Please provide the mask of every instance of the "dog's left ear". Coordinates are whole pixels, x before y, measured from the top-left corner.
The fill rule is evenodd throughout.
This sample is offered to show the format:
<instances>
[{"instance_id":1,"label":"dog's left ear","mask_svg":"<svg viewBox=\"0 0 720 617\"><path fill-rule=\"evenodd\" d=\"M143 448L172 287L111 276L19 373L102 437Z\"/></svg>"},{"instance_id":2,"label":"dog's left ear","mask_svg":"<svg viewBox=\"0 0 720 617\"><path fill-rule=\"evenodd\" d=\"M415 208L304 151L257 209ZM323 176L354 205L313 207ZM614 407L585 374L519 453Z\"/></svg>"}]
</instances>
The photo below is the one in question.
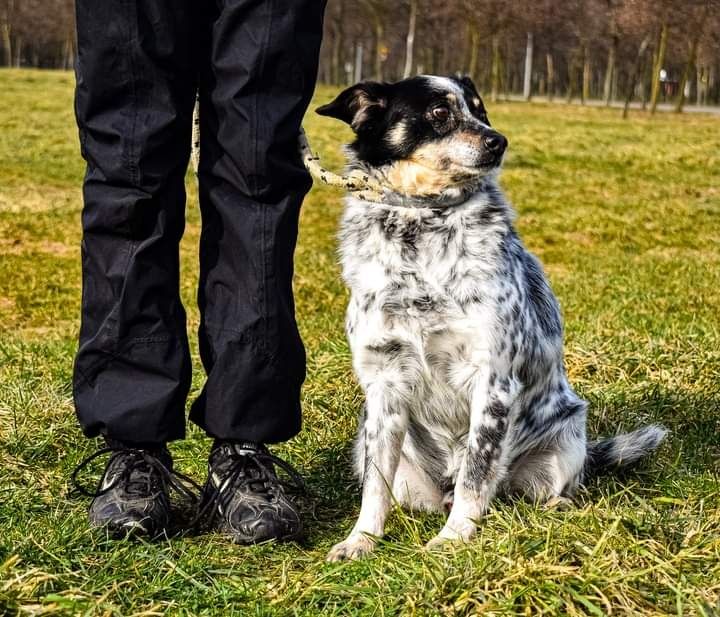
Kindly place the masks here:
<instances>
[{"instance_id":1,"label":"dog's left ear","mask_svg":"<svg viewBox=\"0 0 720 617\"><path fill-rule=\"evenodd\" d=\"M331 102L316 109L316 113L338 119L349 124L356 133L384 115L388 102L388 85L369 81L359 83L343 91Z\"/></svg>"}]
</instances>

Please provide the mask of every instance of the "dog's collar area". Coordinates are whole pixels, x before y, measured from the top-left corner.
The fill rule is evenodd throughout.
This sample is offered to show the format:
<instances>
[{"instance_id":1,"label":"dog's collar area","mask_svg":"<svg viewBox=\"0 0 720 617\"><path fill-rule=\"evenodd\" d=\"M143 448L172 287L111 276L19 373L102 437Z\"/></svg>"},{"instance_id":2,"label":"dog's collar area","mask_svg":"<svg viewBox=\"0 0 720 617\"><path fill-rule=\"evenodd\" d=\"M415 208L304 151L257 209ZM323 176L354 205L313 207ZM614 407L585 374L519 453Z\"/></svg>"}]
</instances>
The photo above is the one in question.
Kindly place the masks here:
<instances>
[{"instance_id":1,"label":"dog's collar area","mask_svg":"<svg viewBox=\"0 0 720 617\"><path fill-rule=\"evenodd\" d=\"M327 185L341 187L352 193L359 199L370 201L381 201L384 197L385 189L368 174L356 169L347 174L340 175L329 170L320 165L319 156L313 153L303 128L301 127L298 139L300 153L304 166L313 177Z\"/></svg>"},{"instance_id":2,"label":"dog's collar area","mask_svg":"<svg viewBox=\"0 0 720 617\"><path fill-rule=\"evenodd\" d=\"M400 193L388 188L384 188L381 194L372 194L368 196L365 191L355 191L349 190L349 196L364 201L369 201L380 205L393 207L404 208L442 210L446 208L455 207L465 203L471 195L463 193L459 196L455 198L444 198L439 196L427 197L418 197L410 196Z\"/></svg>"},{"instance_id":3,"label":"dog's collar area","mask_svg":"<svg viewBox=\"0 0 720 617\"><path fill-rule=\"evenodd\" d=\"M320 165L319 155L313 153L308 141L305 131L302 127L298 138L300 153L304 165L313 177L327 185L341 187L348 191L352 197L361 201L366 201L391 206L406 208L419 208L442 209L446 207L457 206L467 201L474 191L461 191L455 198L447 196L419 197L402 194L378 181L367 172L360 169L355 169L346 174L337 174Z\"/></svg>"}]
</instances>

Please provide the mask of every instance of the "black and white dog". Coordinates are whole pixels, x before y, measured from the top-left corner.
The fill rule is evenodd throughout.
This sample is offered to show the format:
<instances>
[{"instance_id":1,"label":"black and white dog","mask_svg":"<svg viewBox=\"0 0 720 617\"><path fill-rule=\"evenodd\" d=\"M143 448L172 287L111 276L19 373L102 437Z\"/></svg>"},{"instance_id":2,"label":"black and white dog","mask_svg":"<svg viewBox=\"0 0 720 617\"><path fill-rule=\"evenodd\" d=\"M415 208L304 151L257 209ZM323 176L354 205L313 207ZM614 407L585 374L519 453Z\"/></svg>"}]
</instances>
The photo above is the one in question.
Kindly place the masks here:
<instances>
[{"instance_id":1,"label":"black and white dog","mask_svg":"<svg viewBox=\"0 0 720 617\"><path fill-rule=\"evenodd\" d=\"M361 170L384 188L385 198L373 202L348 195L339 236L344 279L351 291L346 326L356 374L367 398L356 444L356 467L363 484L361 512L348 538L331 549L328 560L353 559L370 552L383 530L393 497L408 508L450 512L447 522L430 546L449 540L469 540L495 493L520 493L536 500L559 501L572 495L585 473L606 467L633 463L659 445L666 431L655 425L600 441L586 442L586 402L579 398L568 382L563 363L562 327L559 307L536 258L526 251L513 226L513 212L499 188L497 177L508 140L490 126L484 105L471 79L421 76L390 84L364 82L348 89L316 112L350 123L357 137L349 149L351 169Z\"/></svg>"}]
</instances>

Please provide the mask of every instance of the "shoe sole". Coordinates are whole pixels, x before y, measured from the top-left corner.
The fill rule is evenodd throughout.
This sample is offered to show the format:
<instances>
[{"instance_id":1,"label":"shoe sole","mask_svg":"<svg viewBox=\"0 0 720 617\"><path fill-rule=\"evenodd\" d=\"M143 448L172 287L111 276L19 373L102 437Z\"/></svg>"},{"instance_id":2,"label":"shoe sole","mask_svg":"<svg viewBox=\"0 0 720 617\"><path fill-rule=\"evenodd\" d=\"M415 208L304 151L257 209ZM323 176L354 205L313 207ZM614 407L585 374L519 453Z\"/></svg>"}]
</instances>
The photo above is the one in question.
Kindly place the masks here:
<instances>
[{"instance_id":1,"label":"shoe sole","mask_svg":"<svg viewBox=\"0 0 720 617\"><path fill-rule=\"evenodd\" d=\"M152 539L157 538L167 533L164 528L154 533L149 529L140 521L127 521L119 524L116 523L90 524L96 531L107 534L111 539L116 540L147 539Z\"/></svg>"}]
</instances>

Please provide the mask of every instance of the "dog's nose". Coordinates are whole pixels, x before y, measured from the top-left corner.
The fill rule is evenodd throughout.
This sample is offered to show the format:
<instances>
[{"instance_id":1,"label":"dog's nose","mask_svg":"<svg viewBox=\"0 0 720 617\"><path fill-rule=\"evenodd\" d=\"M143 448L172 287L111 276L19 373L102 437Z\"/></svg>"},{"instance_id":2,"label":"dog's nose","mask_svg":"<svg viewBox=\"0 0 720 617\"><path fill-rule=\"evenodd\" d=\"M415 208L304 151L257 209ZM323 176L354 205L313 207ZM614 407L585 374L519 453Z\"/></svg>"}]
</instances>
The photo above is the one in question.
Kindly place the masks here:
<instances>
[{"instance_id":1,"label":"dog's nose","mask_svg":"<svg viewBox=\"0 0 720 617\"><path fill-rule=\"evenodd\" d=\"M487 133L483 138L483 144L488 151L493 153L500 154L506 149L508 143L506 138L498 132Z\"/></svg>"}]
</instances>

